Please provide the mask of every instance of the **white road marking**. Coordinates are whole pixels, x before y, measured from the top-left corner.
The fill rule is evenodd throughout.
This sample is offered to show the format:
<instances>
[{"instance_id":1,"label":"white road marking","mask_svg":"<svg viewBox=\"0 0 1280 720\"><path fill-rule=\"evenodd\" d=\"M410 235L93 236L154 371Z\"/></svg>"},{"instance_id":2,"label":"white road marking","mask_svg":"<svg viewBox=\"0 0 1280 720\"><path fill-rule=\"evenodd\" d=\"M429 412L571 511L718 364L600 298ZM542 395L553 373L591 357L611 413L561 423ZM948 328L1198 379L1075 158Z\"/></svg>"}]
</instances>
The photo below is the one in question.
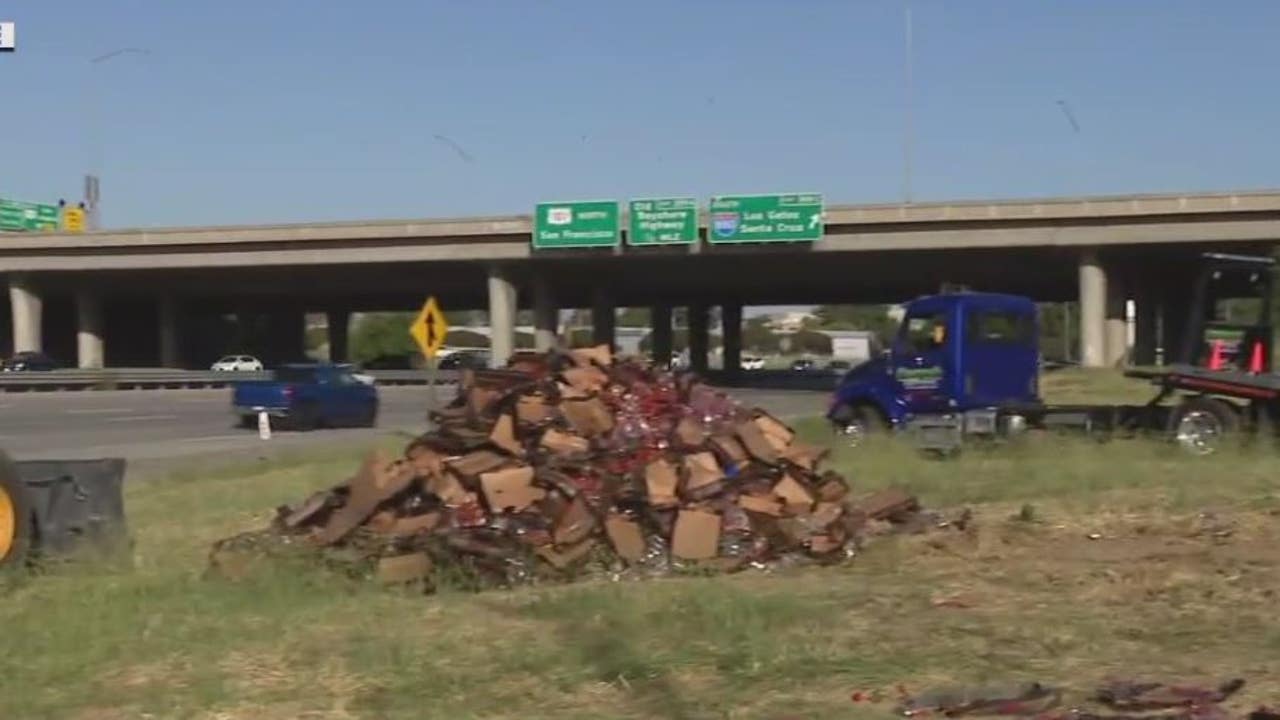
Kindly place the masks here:
<instances>
[{"instance_id":1,"label":"white road marking","mask_svg":"<svg viewBox=\"0 0 1280 720\"><path fill-rule=\"evenodd\" d=\"M230 440L239 440L252 439L256 440L255 436L243 434L237 435L220 435L199 437L181 438L175 442L188 443L219 442Z\"/></svg>"},{"instance_id":2,"label":"white road marking","mask_svg":"<svg viewBox=\"0 0 1280 720\"><path fill-rule=\"evenodd\" d=\"M120 414L132 412L131 408L74 408L65 410L66 414L79 415L97 415Z\"/></svg>"},{"instance_id":3,"label":"white road marking","mask_svg":"<svg viewBox=\"0 0 1280 720\"><path fill-rule=\"evenodd\" d=\"M143 421L174 420L179 418L175 415L139 415L137 416L130 416L106 418L102 422L133 422Z\"/></svg>"}]
</instances>

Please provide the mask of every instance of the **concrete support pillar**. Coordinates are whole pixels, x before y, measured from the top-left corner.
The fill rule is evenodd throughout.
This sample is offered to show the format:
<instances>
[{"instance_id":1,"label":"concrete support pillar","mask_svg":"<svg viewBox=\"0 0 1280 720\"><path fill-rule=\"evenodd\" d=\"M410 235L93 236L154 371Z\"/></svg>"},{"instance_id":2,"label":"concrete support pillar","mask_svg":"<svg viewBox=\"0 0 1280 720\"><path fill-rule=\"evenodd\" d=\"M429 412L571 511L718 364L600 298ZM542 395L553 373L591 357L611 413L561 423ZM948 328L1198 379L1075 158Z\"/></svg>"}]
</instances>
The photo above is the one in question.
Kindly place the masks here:
<instances>
[{"instance_id":1,"label":"concrete support pillar","mask_svg":"<svg viewBox=\"0 0 1280 720\"><path fill-rule=\"evenodd\" d=\"M42 325L43 299L24 276L11 276L9 282L9 294L12 317L13 349L14 353L23 352L43 352Z\"/></svg>"},{"instance_id":2,"label":"concrete support pillar","mask_svg":"<svg viewBox=\"0 0 1280 720\"><path fill-rule=\"evenodd\" d=\"M557 346L559 312L557 307L548 281L543 277L536 277L533 286L533 304L535 332L535 349L539 352L548 352Z\"/></svg>"},{"instance_id":3,"label":"concrete support pillar","mask_svg":"<svg viewBox=\"0 0 1280 720\"><path fill-rule=\"evenodd\" d=\"M741 374L742 334L742 315L743 307L739 304L733 303L722 305L721 312L722 334L722 347L723 369L727 379L732 383L739 379Z\"/></svg>"},{"instance_id":4,"label":"concrete support pillar","mask_svg":"<svg viewBox=\"0 0 1280 720\"><path fill-rule=\"evenodd\" d=\"M597 345L607 344L611 349L616 347L616 307L611 294L606 289L597 288L593 294L592 313L592 333L593 343Z\"/></svg>"},{"instance_id":5,"label":"concrete support pillar","mask_svg":"<svg viewBox=\"0 0 1280 720\"><path fill-rule=\"evenodd\" d=\"M695 304L688 307L688 345L691 369L700 373L705 373L708 367L709 332L708 309L705 304Z\"/></svg>"},{"instance_id":6,"label":"concrete support pillar","mask_svg":"<svg viewBox=\"0 0 1280 720\"><path fill-rule=\"evenodd\" d=\"M326 329L329 351L329 361L335 363L344 363L349 361L349 335L350 313L346 311L327 311L326 316Z\"/></svg>"},{"instance_id":7,"label":"concrete support pillar","mask_svg":"<svg viewBox=\"0 0 1280 720\"><path fill-rule=\"evenodd\" d=\"M1158 302L1150 281L1138 279L1134 284L1133 295L1135 306L1135 335L1132 361L1135 366L1154 365L1156 361L1156 351L1158 343Z\"/></svg>"},{"instance_id":8,"label":"concrete support pillar","mask_svg":"<svg viewBox=\"0 0 1280 720\"><path fill-rule=\"evenodd\" d=\"M81 291L76 294L77 338L77 347L78 369L100 369L104 367L105 354L103 309L100 296L88 291Z\"/></svg>"},{"instance_id":9,"label":"concrete support pillar","mask_svg":"<svg viewBox=\"0 0 1280 720\"><path fill-rule=\"evenodd\" d=\"M1105 282L1106 292L1106 347L1105 364L1109 367L1120 367L1125 363L1128 353L1127 312L1127 294L1121 273L1113 269L1106 274Z\"/></svg>"},{"instance_id":10,"label":"concrete support pillar","mask_svg":"<svg viewBox=\"0 0 1280 720\"><path fill-rule=\"evenodd\" d=\"M1085 367L1103 367L1106 363L1106 274L1094 253L1090 251L1081 256L1078 269L1079 289L1080 331L1081 346L1080 351L1081 364Z\"/></svg>"},{"instance_id":11,"label":"concrete support pillar","mask_svg":"<svg viewBox=\"0 0 1280 720\"><path fill-rule=\"evenodd\" d=\"M657 305L650 308L651 326L651 352L654 363L659 366L666 367L670 365L673 346L672 319L672 308L668 305Z\"/></svg>"},{"instance_id":12,"label":"concrete support pillar","mask_svg":"<svg viewBox=\"0 0 1280 720\"><path fill-rule=\"evenodd\" d=\"M161 366L168 368L180 368L184 367L182 355L182 324L177 301L171 297L161 297L158 304L159 343L160 359Z\"/></svg>"},{"instance_id":13,"label":"concrete support pillar","mask_svg":"<svg viewBox=\"0 0 1280 720\"><path fill-rule=\"evenodd\" d=\"M491 336L490 361L492 367L502 367L506 365L514 351L515 343L515 328L517 297L515 288L501 267L494 266L490 268L488 277L489 321Z\"/></svg>"}]
</instances>

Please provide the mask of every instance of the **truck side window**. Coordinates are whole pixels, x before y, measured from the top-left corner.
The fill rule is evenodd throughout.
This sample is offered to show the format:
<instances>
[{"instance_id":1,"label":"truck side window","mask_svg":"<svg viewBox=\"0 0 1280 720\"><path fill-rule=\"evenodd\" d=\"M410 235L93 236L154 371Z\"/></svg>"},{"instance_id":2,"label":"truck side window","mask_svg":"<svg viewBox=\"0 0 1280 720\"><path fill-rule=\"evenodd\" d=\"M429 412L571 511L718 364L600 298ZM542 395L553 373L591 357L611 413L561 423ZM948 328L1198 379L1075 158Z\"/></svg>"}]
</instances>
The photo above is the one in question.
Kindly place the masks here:
<instances>
[{"instance_id":1,"label":"truck side window","mask_svg":"<svg viewBox=\"0 0 1280 720\"><path fill-rule=\"evenodd\" d=\"M1026 314L1008 311L982 310L972 314L967 325L966 340L970 344L977 343L1029 344L1032 342L1033 326L1031 317Z\"/></svg>"},{"instance_id":2,"label":"truck side window","mask_svg":"<svg viewBox=\"0 0 1280 720\"><path fill-rule=\"evenodd\" d=\"M906 320L903 335L904 350L911 353L921 353L939 348L945 344L946 334L946 313L935 313L935 314L910 317Z\"/></svg>"}]
</instances>

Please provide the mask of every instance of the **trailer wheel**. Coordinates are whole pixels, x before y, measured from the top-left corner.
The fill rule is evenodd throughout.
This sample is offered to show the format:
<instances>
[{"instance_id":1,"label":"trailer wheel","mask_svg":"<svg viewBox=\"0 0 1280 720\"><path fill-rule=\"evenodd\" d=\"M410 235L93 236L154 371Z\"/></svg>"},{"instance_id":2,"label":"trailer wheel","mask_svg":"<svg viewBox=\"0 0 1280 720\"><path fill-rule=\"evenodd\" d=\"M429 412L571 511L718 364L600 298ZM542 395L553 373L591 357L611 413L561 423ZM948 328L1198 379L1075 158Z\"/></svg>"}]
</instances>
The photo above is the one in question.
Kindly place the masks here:
<instances>
[{"instance_id":1,"label":"trailer wheel","mask_svg":"<svg viewBox=\"0 0 1280 720\"><path fill-rule=\"evenodd\" d=\"M1172 437L1183 449L1195 455L1206 456L1216 452L1239 428L1239 418L1235 410L1228 404L1220 400L1204 397L1194 397L1186 400L1176 409L1171 418L1170 424Z\"/></svg>"},{"instance_id":2,"label":"trailer wheel","mask_svg":"<svg viewBox=\"0 0 1280 720\"><path fill-rule=\"evenodd\" d=\"M26 557L30 545L32 515L26 491L12 462L4 455L0 453L0 572L21 566Z\"/></svg>"}]
</instances>

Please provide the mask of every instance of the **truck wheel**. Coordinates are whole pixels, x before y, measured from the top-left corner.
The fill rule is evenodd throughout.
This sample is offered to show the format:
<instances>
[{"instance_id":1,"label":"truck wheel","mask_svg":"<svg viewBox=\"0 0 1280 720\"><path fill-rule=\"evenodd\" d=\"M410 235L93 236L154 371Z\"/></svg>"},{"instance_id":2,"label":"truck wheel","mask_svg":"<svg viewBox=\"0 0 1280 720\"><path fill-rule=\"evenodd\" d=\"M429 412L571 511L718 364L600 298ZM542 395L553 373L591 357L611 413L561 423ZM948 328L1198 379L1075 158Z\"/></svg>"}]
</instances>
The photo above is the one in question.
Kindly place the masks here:
<instances>
[{"instance_id":1,"label":"truck wheel","mask_svg":"<svg viewBox=\"0 0 1280 720\"><path fill-rule=\"evenodd\" d=\"M1201 456L1210 455L1222 447L1237 432L1239 425L1239 418L1233 407L1220 400L1204 397L1194 397L1186 400L1175 410L1170 421L1170 429L1172 437L1183 449L1193 454Z\"/></svg>"},{"instance_id":2,"label":"truck wheel","mask_svg":"<svg viewBox=\"0 0 1280 720\"><path fill-rule=\"evenodd\" d=\"M849 447L858 447L865 443L868 436L878 434L884 431L885 425L883 420L875 409L867 405L858 405L850 408L843 414L844 420L836 424L836 431L843 437L845 445Z\"/></svg>"},{"instance_id":3,"label":"truck wheel","mask_svg":"<svg viewBox=\"0 0 1280 720\"><path fill-rule=\"evenodd\" d=\"M26 557L30 544L32 529L32 514L25 487L18 476L15 466L7 457L0 455L0 572L21 566Z\"/></svg>"}]
</instances>

